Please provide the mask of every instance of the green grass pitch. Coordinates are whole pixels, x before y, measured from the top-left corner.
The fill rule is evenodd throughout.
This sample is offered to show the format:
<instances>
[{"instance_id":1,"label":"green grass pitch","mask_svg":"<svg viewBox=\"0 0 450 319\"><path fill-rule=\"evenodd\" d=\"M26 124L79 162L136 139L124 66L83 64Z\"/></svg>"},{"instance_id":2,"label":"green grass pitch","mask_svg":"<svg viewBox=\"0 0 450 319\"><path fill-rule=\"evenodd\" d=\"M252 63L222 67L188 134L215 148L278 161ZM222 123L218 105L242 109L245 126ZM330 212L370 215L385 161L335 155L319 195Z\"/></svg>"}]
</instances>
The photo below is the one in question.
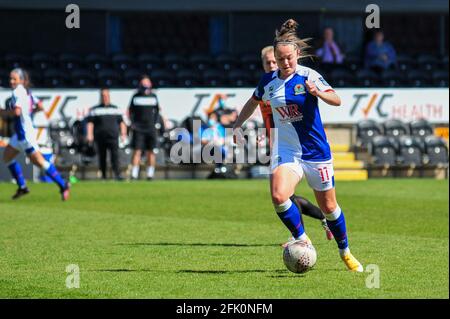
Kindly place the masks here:
<instances>
[{"instance_id":1,"label":"green grass pitch","mask_svg":"<svg viewBox=\"0 0 450 319\"><path fill-rule=\"evenodd\" d=\"M283 263L281 244L288 239L289 234L272 210L267 180L219 181L161 181L126 183L104 182L81 182L73 186L71 200L64 203L60 201L56 186L47 184L30 184L31 194L15 203L9 199L16 187L11 184L0 184L0 297L5 298L449 298L449 248L448 181L421 179L381 179L362 182L337 182L337 194L339 203L346 215L351 250L365 266L372 264L379 266L379 288L367 288L371 273L349 273L339 258L335 242L327 241L318 221L304 216L306 229L318 252L318 262L310 272L300 275L288 272ZM80 288L66 289L66 267L69 263L79 266ZM304 180L296 192L312 199L312 193Z\"/></svg>"}]
</instances>

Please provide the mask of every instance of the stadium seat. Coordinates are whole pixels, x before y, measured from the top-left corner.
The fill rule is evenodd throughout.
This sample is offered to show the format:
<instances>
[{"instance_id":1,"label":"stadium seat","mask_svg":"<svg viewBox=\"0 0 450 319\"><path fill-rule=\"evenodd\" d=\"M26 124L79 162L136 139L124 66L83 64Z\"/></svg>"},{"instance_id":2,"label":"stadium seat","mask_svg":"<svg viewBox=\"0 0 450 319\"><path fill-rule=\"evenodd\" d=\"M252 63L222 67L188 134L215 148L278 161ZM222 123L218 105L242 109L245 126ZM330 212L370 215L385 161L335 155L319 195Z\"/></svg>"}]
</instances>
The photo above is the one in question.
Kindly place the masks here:
<instances>
[{"instance_id":1,"label":"stadium seat","mask_svg":"<svg viewBox=\"0 0 450 319\"><path fill-rule=\"evenodd\" d=\"M399 147L397 162L402 165L420 167L423 163L423 159L422 148L420 144L415 137L407 136L401 136L399 139Z\"/></svg>"},{"instance_id":2,"label":"stadium seat","mask_svg":"<svg viewBox=\"0 0 450 319\"><path fill-rule=\"evenodd\" d=\"M349 71L345 69L341 68L338 68L331 71L329 76L329 80L328 80L333 87L350 87L354 85L355 83L354 79L354 75ZM322 76L326 76L322 74L321 72Z\"/></svg>"},{"instance_id":3,"label":"stadium seat","mask_svg":"<svg viewBox=\"0 0 450 319\"><path fill-rule=\"evenodd\" d=\"M408 128L402 121L395 119L388 119L390 120L386 120L383 124L384 131L384 135L387 136L397 137L408 134Z\"/></svg>"},{"instance_id":4,"label":"stadium seat","mask_svg":"<svg viewBox=\"0 0 450 319\"><path fill-rule=\"evenodd\" d=\"M263 72L261 57L258 56L253 53L247 53L249 54L244 54L240 57L239 61L242 68L246 70L252 71L256 71L257 70L261 72Z\"/></svg>"},{"instance_id":5,"label":"stadium seat","mask_svg":"<svg viewBox=\"0 0 450 319\"><path fill-rule=\"evenodd\" d=\"M372 156L372 163L376 165L388 166L392 166L396 164L397 160L397 154L395 147L389 138L385 136L375 136L369 145L369 151Z\"/></svg>"},{"instance_id":6,"label":"stadium seat","mask_svg":"<svg viewBox=\"0 0 450 319\"><path fill-rule=\"evenodd\" d=\"M59 57L59 61L60 67L66 70L72 70L83 67L83 60L79 55L68 53L62 53Z\"/></svg>"},{"instance_id":7,"label":"stadium seat","mask_svg":"<svg viewBox=\"0 0 450 319\"><path fill-rule=\"evenodd\" d=\"M95 87L95 78L93 74L89 71L85 69L74 69L71 73L71 83L74 87L79 88Z\"/></svg>"},{"instance_id":8,"label":"stadium seat","mask_svg":"<svg viewBox=\"0 0 450 319\"><path fill-rule=\"evenodd\" d=\"M231 70L228 75L229 85L233 87L252 87L256 86L252 82L250 73L242 70Z\"/></svg>"},{"instance_id":9,"label":"stadium seat","mask_svg":"<svg viewBox=\"0 0 450 319\"><path fill-rule=\"evenodd\" d=\"M417 57L417 66L421 69L429 72L434 70L439 67L440 61L436 56L428 54L422 54Z\"/></svg>"},{"instance_id":10,"label":"stadium seat","mask_svg":"<svg viewBox=\"0 0 450 319\"><path fill-rule=\"evenodd\" d=\"M228 71L236 67L237 63L237 61L233 54L227 53L223 53L215 57L215 64L217 68L221 70Z\"/></svg>"},{"instance_id":11,"label":"stadium seat","mask_svg":"<svg viewBox=\"0 0 450 319\"><path fill-rule=\"evenodd\" d=\"M137 58L138 64L140 69L144 71L149 73L150 72L154 69L156 69L162 66L162 62L161 59L158 54L154 54L144 53L145 54L140 54Z\"/></svg>"},{"instance_id":12,"label":"stadium seat","mask_svg":"<svg viewBox=\"0 0 450 319\"><path fill-rule=\"evenodd\" d=\"M68 86L68 78L67 73L60 71L62 70L56 69L48 69L44 71L43 76L43 85L46 87L51 87L55 88L66 87Z\"/></svg>"},{"instance_id":13,"label":"stadium seat","mask_svg":"<svg viewBox=\"0 0 450 319\"><path fill-rule=\"evenodd\" d=\"M32 56L32 64L33 68L41 70L45 70L51 68L55 68L57 65L55 57L49 54L45 53L34 53Z\"/></svg>"},{"instance_id":14,"label":"stadium seat","mask_svg":"<svg viewBox=\"0 0 450 319\"><path fill-rule=\"evenodd\" d=\"M198 73L198 71L189 69L183 69L181 70L176 73L177 81L178 86L183 87L192 87L199 86L201 82L201 79Z\"/></svg>"},{"instance_id":15,"label":"stadium seat","mask_svg":"<svg viewBox=\"0 0 450 319\"><path fill-rule=\"evenodd\" d=\"M215 87L226 86L227 82L224 75L224 73L225 72L214 69L207 69L203 74L203 82L205 86L210 87Z\"/></svg>"},{"instance_id":16,"label":"stadium seat","mask_svg":"<svg viewBox=\"0 0 450 319\"><path fill-rule=\"evenodd\" d=\"M39 87L43 85L43 75L41 70L39 69L29 69L28 71L32 87Z\"/></svg>"},{"instance_id":17,"label":"stadium seat","mask_svg":"<svg viewBox=\"0 0 450 319\"><path fill-rule=\"evenodd\" d=\"M102 69L98 71L97 76L98 85L101 87L116 88L121 86L122 85L120 73L115 70L106 68L107 69Z\"/></svg>"},{"instance_id":18,"label":"stadium seat","mask_svg":"<svg viewBox=\"0 0 450 319\"><path fill-rule=\"evenodd\" d=\"M401 87L406 85L406 83L404 75L399 72L399 70L386 70L382 72L381 77L381 83L384 87L388 87L392 88Z\"/></svg>"},{"instance_id":19,"label":"stadium seat","mask_svg":"<svg viewBox=\"0 0 450 319\"><path fill-rule=\"evenodd\" d=\"M179 54L175 53L167 53L163 58L164 64L165 62L165 67L169 70L176 71L186 67L186 58L183 56Z\"/></svg>"},{"instance_id":20,"label":"stadium seat","mask_svg":"<svg viewBox=\"0 0 450 319\"><path fill-rule=\"evenodd\" d=\"M364 69L356 71L357 86L358 85L364 87L375 87L379 85L379 78L377 74L370 70Z\"/></svg>"},{"instance_id":21,"label":"stadium seat","mask_svg":"<svg viewBox=\"0 0 450 319\"><path fill-rule=\"evenodd\" d=\"M10 53L12 54L6 54L4 58L4 64L6 69L9 70L20 67L25 68L26 68L30 65L28 57L24 56L25 55Z\"/></svg>"},{"instance_id":22,"label":"stadium seat","mask_svg":"<svg viewBox=\"0 0 450 319\"><path fill-rule=\"evenodd\" d=\"M151 73L152 83L153 81L154 86L158 88L169 87L175 86L176 83L174 78L173 73L166 70L160 69L156 70L153 70Z\"/></svg>"},{"instance_id":23,"label":"stadium seat","mask_svg":"<svg viewBox=\"0 0 450 319\"><path fill-rule=\"evenodd\" d=\"M448 70L435 70L432 74L432 82L434 86L440 87L444 88L449 87L449 81Z\"/></svg>"},{"instance_id":24,"label":"stadium seat","mask_svg":"<svg viewBox=\"0 0 450 319\"><path fill-rule=\"evenodd\" d=\"M126 88L135 88L139 86L139 83L141 78L143 74L144 73L137 69L128 69L124 71L123 76L123 82Z\"/></svg>"},{"instance_id":25,"label":"stadium seat","mask_svg":"<svg viewBox=\"0 0 450 319\"><path fill-rule=\"evenodd\" d=\"M90 54L86 56L85 62L86 64L89 69L97 71L108 68L110 65L109 61L106 56L99 54Z\"/></svg>"},{"instance_id":26,"label":"stadium seat","mask_svg":"<svg viewBox=\"0 0 450 319\"><path fill-rule=\"evenodd\" d=\"M397 55L397 69L401 71L401 72L405 72L410 70L414 68L416 64L416 62L411 56L402 54L398 54L400 55Z\"/></svg>"},{"instance_id":27,"label":"stadium seat","mask_svg":"<svg viewBox=\"0 0 450 319\"><path fill-rule=\"evenodd\" d=\"M369 119L357 122L357 138L359 142L360 146L368 146L368 145L373 138L377 136L382 135L382 130L379 124L373 120Z\"/></svg>"},{"instance_id":28,"label":"stadium seat","mask_svg":"<svg viewBox=\"0 0 450 319\"><path fill-rule=\"evenodd\" d=\"M4 69L0 69L0 87L6 88L9 87L9 71Z\"/></svg>"},{"instance_id":29,"label":"stadium seat","mask_svg":"<svg viewBox=\"0 0 450 319\"><path fill-rule=\"evenodd\" d=\"M358 56L353 55L349 55L345 57L343 64L347 69L353 72L357 71L357 70L362 68L362 61L360 57Z\"/></svg>"},{"instance_id":30,"label":"stadium seat","mask_svg":"<svg viewBox=\"0 0 450 319\"><path fill-rule=\"evenodd\" d=\"M135 60L131 55L120 53L121 54L117 54L113 55L111 59L113 67L118 70L124 71L131 68L135 66L134 62Z\"/></svg>"},{"instance_id":31,"label":"stadium seat","mask_svg":"<svg viewBox=\"0 0 450 319\"><path fill-rule=\"evenodd\" d=\"M416 120L409 123L410 133L413 136L424 138L429 135L433 135L433 128L430 123L427 120L423 119L419 119L421 120Z\"/></svg>"},{"instance_id":32,"label":"stadium seat","mask_svg":"<svg viewBox=\"0 0 450 319\"><path fill-rule=\"evenodd\" d=\"M449 62L449 58L448 53L447 55L443 56L441 60L441 68L447 71L448 71Z\"/></svg>"},{"instance_id":33,"label":"stadium seat","mask_svg":"<svg viewBox=\"0 0 450 319\"><path fill-rule=\"evenodd\" d=\"M425 138L425 145L426 153L428 161L427 160L427 165L448 165L448 149L446 143L440 138L436 136L432 135Z\"/></svg>"},{"instance_id":34,"label":"stadium seat","mask_svg":"<svg viewBox=\"0 0 450 319\"><path fill-rule=\"evenodd\" d=\"M415 70L411 70L407 72L407 76L408 84L413 87L427 87L432 85L431 80L428 76L429 73L424 71Z\"/></svg>"},{"instance_id":35,"label":"stadium seat","mask_svg":"<svg viewBox=\"0 0 450 319\"><path fill-rule=\"evenodd\" d=\"M192 54L189 58L190 67L198 71L203 71L210 67L213 63L213 61L210 55L209 54L199 53L195 53L197 54Z\"/></svg>"}]
</instances>

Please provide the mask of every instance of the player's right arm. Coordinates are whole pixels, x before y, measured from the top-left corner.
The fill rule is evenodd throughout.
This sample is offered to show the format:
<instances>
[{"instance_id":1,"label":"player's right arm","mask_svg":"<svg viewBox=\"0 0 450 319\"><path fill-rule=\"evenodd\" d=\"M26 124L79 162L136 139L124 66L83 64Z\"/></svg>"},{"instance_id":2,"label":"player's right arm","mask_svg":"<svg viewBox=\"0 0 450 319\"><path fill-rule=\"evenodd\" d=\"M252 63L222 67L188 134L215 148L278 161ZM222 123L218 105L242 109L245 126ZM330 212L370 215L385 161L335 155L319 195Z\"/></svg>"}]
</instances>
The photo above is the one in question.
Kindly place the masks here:
<instances>
[{"instance_id":1,"label":"player's right arm","mask_svg":"<svg viewBox=\"0 0 450 319\"><path fill-rule=\"evenodd\" d=\"M257 100L252 96L245 104L240 113L234 125L234 129L237 129L241 127L249 117L253 114L257 107L259 103L259 101Z\"/></svg>"}]
</instances>

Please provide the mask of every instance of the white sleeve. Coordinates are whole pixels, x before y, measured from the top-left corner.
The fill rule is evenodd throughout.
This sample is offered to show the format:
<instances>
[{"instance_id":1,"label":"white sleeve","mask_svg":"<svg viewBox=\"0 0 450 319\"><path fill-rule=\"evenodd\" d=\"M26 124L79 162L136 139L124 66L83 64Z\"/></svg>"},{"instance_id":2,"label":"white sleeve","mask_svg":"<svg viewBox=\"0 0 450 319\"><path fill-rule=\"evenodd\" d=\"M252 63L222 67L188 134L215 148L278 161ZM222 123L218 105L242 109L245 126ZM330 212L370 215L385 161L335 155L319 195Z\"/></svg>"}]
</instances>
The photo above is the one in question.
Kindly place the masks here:
<instances>
[{"instance_id":1,"label":"white sleeve","mask_svg":"<svg viewBox=\"0 0 450 319\"><path fill-rule=\"evenodd\" d=\"M29 102L29 98L25 88L24 88L20 86L13 91L13 96L15 100L15 105L12 107L18 107L22 109L28 109Z\"/></svg>"},{"instance_id":2,"label":"white sleeve","mask_svg":"<svg viewBox=\"0 0 450 319\"><path fill-rule=\"evenodd\" d=\"M319 90L323 92L328 91L334 91L334 90L317 71L311 69L308 75L308 81L310 81L314 83Z\"/></svg>"}]
</instances>

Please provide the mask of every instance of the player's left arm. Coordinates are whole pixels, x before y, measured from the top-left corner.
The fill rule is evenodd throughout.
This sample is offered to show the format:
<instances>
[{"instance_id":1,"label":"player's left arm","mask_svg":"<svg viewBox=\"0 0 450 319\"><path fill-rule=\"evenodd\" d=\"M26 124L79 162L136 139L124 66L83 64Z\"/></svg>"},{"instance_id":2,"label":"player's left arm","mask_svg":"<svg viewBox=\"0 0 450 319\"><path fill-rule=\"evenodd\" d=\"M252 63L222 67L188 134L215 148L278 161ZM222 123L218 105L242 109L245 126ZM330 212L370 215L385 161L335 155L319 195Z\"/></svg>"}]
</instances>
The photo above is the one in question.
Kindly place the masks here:
<instances>
[{"instance_id":1,"label":"player's left arm","mask_svg":"<svg viewBox=\"0 0 450 319\"><path fill-rule=\"evenodd\" d=\"M305 82L307 90L310 94L319 98L329 105L337 106L341 106L341 100L334 90L323 78L318 72L312 71L308 78Z\"/></svg>"}]
</instances>

